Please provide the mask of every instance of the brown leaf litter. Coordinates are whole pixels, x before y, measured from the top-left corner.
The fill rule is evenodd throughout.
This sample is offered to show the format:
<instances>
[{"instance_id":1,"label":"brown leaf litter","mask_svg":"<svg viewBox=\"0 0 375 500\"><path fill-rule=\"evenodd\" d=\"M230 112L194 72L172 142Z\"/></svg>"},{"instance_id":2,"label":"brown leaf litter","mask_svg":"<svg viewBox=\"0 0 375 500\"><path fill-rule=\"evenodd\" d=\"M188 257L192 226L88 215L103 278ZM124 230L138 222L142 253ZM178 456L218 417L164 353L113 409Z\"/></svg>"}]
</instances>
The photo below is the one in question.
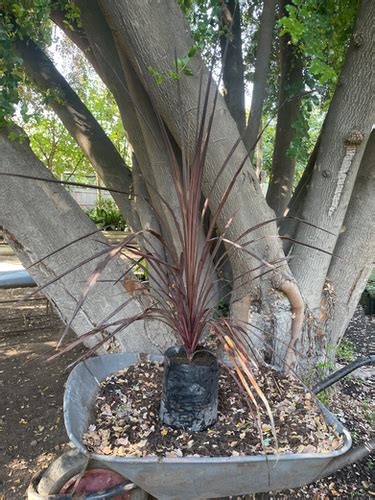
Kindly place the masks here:
<instances>
[{"instance_id":1,"label":"brown leaf litter","mask_svg":"<svg viewBox=\"0 0 375 500\"><path fill-rule=\"evenodd\" d=\"M260 404L262 428L262 443L253 417L235 382L225 368L221 369L219 381L219 402L218 421L206 431L195 433L170 428L162 424L158 419L163 375L163 368L162 364L148 362L132 366L109 377L103 381L97 397L95 422L91 424L83 439L89 450L99 454L119 456L202 457L240 456L261 454L304 453L328 453L342 447L342 438L332 426L327 425L313 395L305 390L292 376L282 374L268 367L260 367L255 373L258 382L269 402L273 412L278 444L276 448L271 426L265 410Z\"/></svg>"}]
</instances>

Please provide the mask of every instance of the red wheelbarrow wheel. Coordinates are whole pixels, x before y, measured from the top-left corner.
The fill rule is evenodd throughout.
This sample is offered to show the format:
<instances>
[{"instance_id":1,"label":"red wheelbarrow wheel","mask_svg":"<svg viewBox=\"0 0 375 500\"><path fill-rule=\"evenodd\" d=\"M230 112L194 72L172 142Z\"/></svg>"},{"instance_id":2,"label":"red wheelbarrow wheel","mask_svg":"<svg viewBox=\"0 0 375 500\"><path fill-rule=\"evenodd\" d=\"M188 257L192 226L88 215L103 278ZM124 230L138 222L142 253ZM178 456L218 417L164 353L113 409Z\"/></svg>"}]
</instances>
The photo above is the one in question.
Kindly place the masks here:
<instances>
[{"instance_id":1,"label":"red wheelbarrow wheel","mask_svg":"<svg viewBox=\"0 0 375 500\"><path fill-rule=\"evenodd\" d=\"M148 494L116 472L109 469L95 461L89 461L86 457L75 449L63 454L56 460L44 471L35 476L31 482L28 491L28 500L34 500L49 499L59 500L72 498L72 493L81 497L86 494L89 496L102 491L109 490L121 484L126 484L125 491L117 492L115 496L109 497L115 500L145 500L149 498ZM103 496L99 498L105 498L105 494Z\"/></svg>"}]
</instances>

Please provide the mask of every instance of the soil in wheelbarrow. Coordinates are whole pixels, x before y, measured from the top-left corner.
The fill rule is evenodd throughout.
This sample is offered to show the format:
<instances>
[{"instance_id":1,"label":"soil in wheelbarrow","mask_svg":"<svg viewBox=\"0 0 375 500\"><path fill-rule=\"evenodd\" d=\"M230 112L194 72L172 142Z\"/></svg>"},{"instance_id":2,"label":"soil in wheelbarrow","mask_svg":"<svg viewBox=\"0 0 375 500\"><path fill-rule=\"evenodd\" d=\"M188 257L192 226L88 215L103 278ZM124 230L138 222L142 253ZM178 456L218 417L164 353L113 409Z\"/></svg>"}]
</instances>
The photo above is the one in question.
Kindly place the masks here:
<instances>
[{"instance_id":1,"label":"soil in wheelbarrow","mask_svg":"<svg viewBox=\"0 0 375 500\"><path fill-rule=\"evenodd\" d=\"M291 376L286 376L268 367L264 366L254 369L254 374L271 407L276 431L274 437L271 424L264 406L259 402L260 424L256 425L256 412L249 407L237 384L227 369L222 367L219 378L219 402L218 421L203 432L189 432L179 429L173 429L161 423L158 416L160 403L163 372L162 364L147 362L132 366L110 377L103 381L96 401L96 420L90 427L83 439L91 451L118 456L156 456L170 457L197 456L214 457L252 455L264 452L271 453L306 453L331 452L341 447L343 443L342 438L332 427L327 425L313 396L308 392Z\"/></svg>"}]
</instances>

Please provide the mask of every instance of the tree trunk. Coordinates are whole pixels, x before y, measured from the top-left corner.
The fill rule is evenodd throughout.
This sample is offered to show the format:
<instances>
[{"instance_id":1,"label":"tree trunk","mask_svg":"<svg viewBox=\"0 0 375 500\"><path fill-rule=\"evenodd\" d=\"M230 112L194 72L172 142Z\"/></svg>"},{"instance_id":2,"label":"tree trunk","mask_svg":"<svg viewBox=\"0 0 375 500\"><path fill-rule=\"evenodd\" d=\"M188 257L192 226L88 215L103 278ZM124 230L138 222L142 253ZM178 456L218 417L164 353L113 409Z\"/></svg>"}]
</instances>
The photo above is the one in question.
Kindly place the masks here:
<instances>
[{"instance_id":1,"label":"tree trunk","mask_svg":"<svg viewBox=\"0 0 375 500\"><path fill-rule=\"evenodd\" d=\"M97 231L95 226L79 207L71 196L60 184L10 177L1 177L0 188L0 198L6 201L0 213L0 222L9 236L10 243L26 268L48 255L49 257L28 269L38 286L44 285L85 260L106 248L107 240ZM101 278L89 295L72 324L75 333L81 335L93 329L99 324L113 311L131 298L121 282L114 283L126 269L126 262L118 256L106 268ZM88 279L100 260L96 259L81 266L46 287L43 291L56 307L60 315L65 322L69 321L84 290ZM112 340L107 347L111 351L161 352L171 343L171 338L165 328L157 322L148 322L138 321L117 335L116 341ZM26 141L12 140L8 138L9 130L4 128L0 132L0 146L2 153L0 160L1 172L36 177L49 180L54 179L52 175L35 156ZM121 312L111 319L114 320L139 314L143 309L135 297ZM87 345L93 345L94 339L87 339ZM63 246L85 237L65 248ZM107 328L104 333L109 334L112 328Z\"/></svg>"},{"instance_id":2,"label":"tree trunk","mask_svg":"<svg viewBox=\"0 0 375 500\"><path fill-rule=\"evenodd\" d=\"M132 206L129 196L131 191L132 181L131 172L110 140L94 117L67 82L54 66L50 60L32 40L16 42L17 52L23 60L23 65L28 76L43 91L50 90L49 103L99 175L109 190L114 189L125 193L111 192L114 198L124 216L131 226L134 219Z\"/></svg>"},{"instance_id":3,"label":"tree trunk","mask_svg":"<svg viewBox=\"0 0 375 500\"><path fill-rule=\"evenodd\" d=\"M266 85L270 62L271 52L272 47L273 29L275 21L276 5L277 0L264 0L257 42L257 51L256 58L250 114L244 136L244 143L252 158L253 157L254 149L261 125L262 112L263 108L264 100L266 96Z\"/></svg>"},{"instance_id":4,"label":"tree trunk","mask_svg":"<svg viewBox=\"0 0 375 500\"><path fill-rule=\"evenodd\" d=\"M344 220L367 139L373 125L375 116L375 102L373 98L373 86L367 83L373 81L372 71L375 55L373 21L375 17L375 3L371 0L362 0L360 7L358 17L341 76L327 115L314 169L303 209L303 218L315 225L331 231L333 235L321 232L317 232L315 228L303 224L299 225L296 237L302 243L319 247L328 252L333 252L338 238L342 230ZM320 301L328 270L331 263L331 256L297 244L292 252L291 268L314 315L319 318Z\"/></svg>"},{"instance_id":5,"label":"tree trunk","mask_svg":"<svg viewBox=\"0 0 375 500\"><path fill-rule=\"evenodd\" d=\"M283 246L285 254L288 255L292 246L292 239L294 239L299 225L299 219L303 218L303 208L313 173L317 155L319 149L320 141L324 128L324 123L319 136L319 137L310 156L308 163L298 184L289 202L288 207L285 213L288 217L282 219L279 225L279 232L280 236L290 238L291 240L284 240Z\"/></svg>"},{"instance_id":6,"label":"tree trunk","mask_svg":"<svg viewBox=\"0 0 375 500\"><path fill-rule=\"evenodd\" d=\"M144 87L177 143L181 146L181 141L194 136L196 113L201 77L203 78L203 89L208 85L207 72L198 55L191 62L193 76L189 77L182 75L179 82L182 98L180 102L175 82L167 77L157 86L148 68L153 67L163 74L168 74L173 65L175 58L187 53L192 43L182 13L175 1L169 0L158 4L150 2L130 6L125 2L115 1L110 3L100 2L111 30L115 33L119 51L123 52L131 63ZM223 194L233 178L234 173L248 155L242 142L238 145L221 176L217 178L218 171L238 138L238 131L235 123L231 118L222 99L219 95L215 111L205 171L204 192L209 198L210 207L214 211L219 204ZM243 170L221 213L218 223L223 230L228 220L235 215L232 225L225 232L231 240L241 239L241 234L252 225L272 219L272 213L268 208L250 163L246 162ZM254 297L258 295L256 284L249 279L255 274L253 268L259 268L259 258L265 258L271 261L283 257L282 249L279 241L275 238L276 228L272 222L253 232L256 241L251 249L254 254L250 255L239 252L231 252L230 259L234 276L246 276L242 281L242 287L238 287L232 298L236 303L236 313L240 320L246 320ZM287 295L289 300L293 302L292 344L296 343L303 308L299 302L296 310L297 300L291 298L292 290L298 295L298 289L285 265L283 276L267 277L268 288L273 286ZM280 334L284 339L289 336L289 332L275 332L275 339ZM214 88L207 108L212 109ZM188 150L193 152L193 145L190 141ZM171 25L175 26L172 32L167 28ZM266 284L263 289L265 294L267 289ZM180 130L184 131L182 140ZM159 40L156 46L153 40Z\"/></svg>"},{"instance_id":7,"label":"tree trunk","mask_svg":"<svg viewBox=\"0 0 375 500\"><path fill-rule=\"evenodd\" d=\"M239 0L222 0L222 4L220 24L220 29L225 31L225 35L220 35L220 41L222 58L223 72L224 95L226 103L231 114L237 125L240 135L245 127L245 100L244 77L244 69L242 49L241 28L241 9Z\"/></svg>"},{"instance_id":8,"label":"tree trunk","mask_svg":"<svg viewBox=\"0 0 375 500\"><path fill-rule=\"evenodd\" d=\"M339 238L335 247L335 254L341 257L332 260L327 277L328 284L331 288L331 294L325 297L325 302L322 309L326 309L332 306L333 310L332 318L328 318L326 330L330 344L336 345L341 339L354 312L375 263L375 167L375 130L373 130L369 137L359 169L353 192ZM331 297L332 304L327 303Z\"/></svg>"},{"instance_id":9,"label":"tree trunk","mask_svg":"<svg viewBox=\"0 0 375 500\"><path fill-rule=\"evenodd\" d=\"M291 44L291 40L289 35L283 35L280 40L280 78L279 105L273 155L272 160L272 167L270 180L266 198L269 205L274 209L277 216L283 215L292 194L292 190L295 167L295 157L290 155L289 150L292 141L295 135L294 125L299 115L301 103L301 97L293 97L300 95L303 89L303 65L302 60L297 48ZM283 14L287 15L286 6L290 0L282 0L280 4Z\"/></svg>"}]
</instances>

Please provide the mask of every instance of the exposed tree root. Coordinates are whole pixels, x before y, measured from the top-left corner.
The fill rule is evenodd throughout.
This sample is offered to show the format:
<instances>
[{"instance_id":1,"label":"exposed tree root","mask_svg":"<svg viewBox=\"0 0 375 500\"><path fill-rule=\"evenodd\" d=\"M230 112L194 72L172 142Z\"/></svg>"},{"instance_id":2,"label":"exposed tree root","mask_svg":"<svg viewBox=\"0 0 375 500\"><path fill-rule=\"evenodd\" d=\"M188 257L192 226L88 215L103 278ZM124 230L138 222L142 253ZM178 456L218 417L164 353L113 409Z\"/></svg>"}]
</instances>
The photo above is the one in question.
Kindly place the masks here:
<instances>
[{"instance_id":1,"label":"exposed tree root","mask_svg":"<svg viewBox=\"0 0 375 500\"><path fill-rule=\"evenodd\" d=\"M290 280L283 279L277 284L276 288L284 293L290 302L292 313L292 319L291 336L284 362L285 373L288 373L292 371L296 363L296 359L295 348L297 340L299 339L301 335L304 318L305 305L300 291L296 283Z\"/></svg>"}]
</instances>

